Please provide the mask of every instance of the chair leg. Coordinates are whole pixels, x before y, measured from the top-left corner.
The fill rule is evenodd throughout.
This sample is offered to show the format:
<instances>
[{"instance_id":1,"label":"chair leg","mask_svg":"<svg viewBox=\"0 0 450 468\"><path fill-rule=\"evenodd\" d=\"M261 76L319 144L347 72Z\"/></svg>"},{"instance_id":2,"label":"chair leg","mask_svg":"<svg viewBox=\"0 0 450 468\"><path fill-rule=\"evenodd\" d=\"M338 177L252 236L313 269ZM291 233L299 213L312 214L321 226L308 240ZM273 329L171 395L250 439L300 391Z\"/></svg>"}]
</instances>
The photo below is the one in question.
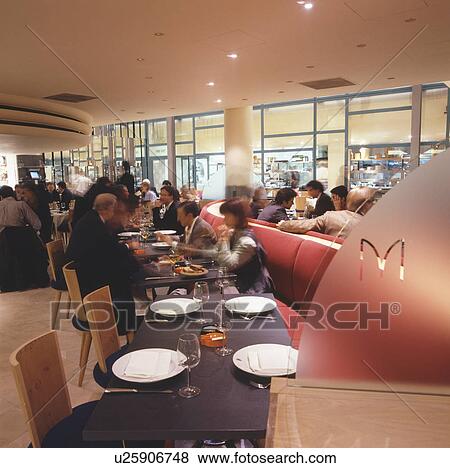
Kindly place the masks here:
<instances>
[{"instance_id":1,"label":"chair leg","mask_svg":"<svg viewBox=\"0 0 450 468\"><path fill-rule=\"evenodd\" d=\"M58 317L61 298L62 292L57 290L56 289L53 302L51 304L51 329L54 330L56 325L56 322Z\"/></svg>"},{"instance_id":2,"label":"chair leg","mask_svg":"<svg viewBox=\"0 0 450 468\"><path fill-rule=\"evenodd\" d=\"M67 301L68 306L67 307L67 311L66 318L68 319L70 318L71 306L71 299L69 294L67 294L67 299L68 303Z\"/></svg>"},{"instance_id":3,"label":"chair leg","mask_svg":"<svg viewBox=\"0 0 450 468\"><path fill-rule=\"evenodd\" d=\"M80 369L78 383L81 388L83 382L87 364L91 345L92 339L90 332L82 332L82 339L79 365Z\"/></svg>"}]
</instances>

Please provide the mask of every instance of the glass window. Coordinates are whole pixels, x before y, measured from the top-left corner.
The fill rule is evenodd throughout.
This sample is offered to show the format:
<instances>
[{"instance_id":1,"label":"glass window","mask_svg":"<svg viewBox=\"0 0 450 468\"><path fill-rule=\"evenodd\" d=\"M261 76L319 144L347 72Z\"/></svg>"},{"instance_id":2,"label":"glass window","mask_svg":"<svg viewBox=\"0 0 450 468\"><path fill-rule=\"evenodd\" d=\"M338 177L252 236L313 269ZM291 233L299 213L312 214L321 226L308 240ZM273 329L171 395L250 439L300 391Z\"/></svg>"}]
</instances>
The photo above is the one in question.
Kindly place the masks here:
<instances>
[{"instance_id":1,"label":"glass window","mask_svg":"<svg viewBox=\"0 0 450 468\"><path fill-rule=\"evenodd\" d=\"M176 150L176 156L194 155L193 148L193 144L191 143L187 143L185 144L176 144L175 148Z\"/></svg>"},{"instance_id":2,"label":"glass window","mask_svg":"<svg viewBox=\"0 0 450 468\"><path fill-rule=\"evenodd\" d=\"M326 187L330 189L336 186L344 184L345 158L345 134L332 133L334 134L321 134L317 135L316 173L316 179L322 182Z\"/></svg>"},{"instance_id":3,"label":"glass window","mask_svg":"<svg viewBox=\"0 0 450 468\"><path fill-rule=\"evenodd\" d=\"M150 158L167 157L167 146L165 145L160 145L156 146L150 146L148 147L149 155Z\"/></svg>"},{"instance_id":4,"label":"glass window","mask_svg":"<svg viewBox=\"0 0 450 468\"><path fill-rule=\"evenodd\" d=\"M337 101L325 101L317 103L317 131L338 130L345 129L345 100L341 100Z\"/></svg>"},{"instance_id":5,"label":"glass window","mask_svg":"<svg viewBox=\"0 0 450 468\"><path fill-rule=\"evenodd\" d=\"M224 127L220 127L216 128L207 128L195 131L196 143L196 153L219 153L224 151Z\"/></svg>"},{"instance_id":6,"label":"glass window","mask_svg":"<svg viewBox=\"0 0 450 468\"><path fill-rule=\"evenodd\" d=\"M161 121L148 121L148 144L167 144L167 125L165 120Z\"/></svg>"},{"instance_id":7,"label":"glass window","mask_svg":"<svg viewBox=\"0 0 450 468\"><path fill-rule=\"evenodd\" d=\"M178 186L185 185L190 187L194 187L194 156L189 156L187 157L180 157L176 158L176 162L177 180Z\"/></svg>"},{"instance_id":8,"label":"glass window","mask_svg":"<svg viewBox=\"0 0 450 468\"><path fill-rule=\"evenodd\" d=\"M225 114L222 113L218 114L202 116L195 117L195 125L197 128L200 127L215 125L224 125L224 115Z\"/></svg>"},{"instance_id":9,"label":"glass window","mask_svg":"<svg viewBox=\"0 0 450 468\"><path fill-rule=\"evenodd\" d=\"M169 179L168 178L168 173L167 158L163 158L159 159L154 159L153 162L153 182L157 188L161 187L162 185L163 180Z\"/></svg>"},{"instance_id":10,"label":"glass window","mask_svg":"<svg viewBox=\"0 0 450 468\"><path fill-rule=\"evenodd\" d=\"M45 166L52 166L53 164L52 153L44 153L44 156ZM5 160L6 162L6 159Z\"/></svg>"},{"instance_id":11,"label":"glass window","mask_svg":"<svg viewBox=\"0 0 450 468\"><path fill-rule=\"evenodd\" d=\"M175 119L175 141L179 142L188 141L193 141L194 136L193 135L193 119L189 117L190 118L179 119Z\"/></svg>"},{"instance_id":12,"label":"glass window","mask_svg":"<svg viewBox=\"0 0 450 468\"><path fill-rule=\"evenodd\" d=\"M436 89L432 90L427 90L423 92L422 103L422 116L421 137L421 141L441 141L446 139L447 114L448 96L448 89Z\"/></svg>"},{"instance_id":13,"label":"glass window","mask_svg":"<svg viewBox=\"0 0 450 468\"><path fill-rule=\"evenodd\" d=\"M265 135L290 133L309 132L313 132L313 103L308 104L277 107L264 109L264 127Z\"/></svg>"},{"instance_id":14,"label":"glass window","mask_svg":"<svg viewBox=\"0 0 450 468\"><path fill-rule=\"evenodd\" d=\"M424 164L428 162L434 157L443 152L446 150L446 146L443 142L439 144L427 145L421 145L420 156L420 165Z\"/></svg>"},{"instance_id":15,"label":"glass window","mask_svg":"<svg viewBox=\"0 0 450 468\"><path fill-rule=\"evenodd\" d=\"M195 184L195 188L202 190L209 178L208 157L197 157L195 160L196 168L195 179L196 177Z\"/></svg>"},{"instance_id":16,"label":"glass window","mask_svg":"<svg viewBox=\"0 0 450 468\"><path fill-rule=\"evenodd\" d=\"M253 163L254 183L262 181L262 154L259 152L257 152L253 154Z\"/></svg>"},{"instance_id":17,"label":"glass window","mask_svg":"<svg viewBox=\"0 0 450 468\"><path fill-rule=\"evenodd\" d=\"M409 143L411 138L411 110L390 112L353 115L349 116L349 145L361 145L387 143Z\"/></svg>"},{"instance_id":18,"label":"glass window","mask_svg":"<svg viewBox=\"0 0 450 468\"><path fill-rule=\"evenodd\" d=\"M266 153L264 157L265 159L264 169L265 175L265 184L267 188L276 188L290 186L297 188L305 184L313 178L313 150L302 150L293 152L284 152Z\"/></svg>"},{"instance_id":19,"label":"glass window","mask_svg":"<svg viewBox=\"0 0 450 468\"><path fill-rule=\"evenodd\" d=\"M271 149L290 149L306 147L313 147L313 135L304 135L302 136L274 137L266 137L264 141L264 146L266 150Z\"/></svg>"},{"instance_id":20,"label":"glass window","mask_svg":"<svg viewBox=\"0 0 450 468\"><path fill-rule=\"evenodd\" d=\"M389 108L412 106L412 92L405 92L407 93L389 94L377 95L371 96L350 98L349 111L362 111Z\"/></svg>"},{"instance_id":21,"label":"glass window","mask_svg":"<svg viewBox=\"0 0 450 468\"><path fill-rule=\"evenodd\" d=\"M223 155L211 155L209 158L209 172L210 176L212 175L221 169L225 167L225 156Z\"/></svg>"}]
</instances>

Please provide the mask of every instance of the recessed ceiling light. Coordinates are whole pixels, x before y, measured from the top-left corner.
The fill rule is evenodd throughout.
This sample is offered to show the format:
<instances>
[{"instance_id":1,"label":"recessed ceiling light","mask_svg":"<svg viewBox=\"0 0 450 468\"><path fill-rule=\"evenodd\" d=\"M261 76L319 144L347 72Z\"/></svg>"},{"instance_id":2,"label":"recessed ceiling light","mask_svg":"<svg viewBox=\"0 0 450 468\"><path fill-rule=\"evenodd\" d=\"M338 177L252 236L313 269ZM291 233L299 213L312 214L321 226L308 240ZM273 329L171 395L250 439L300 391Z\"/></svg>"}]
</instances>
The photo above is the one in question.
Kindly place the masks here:
<instances>
[{"instance_id":1,"label":"recessed ceiling light","mask_svg":"<svg viewBox=\"0 0 450 468\"><path fill-rule=\"evenodd\" d=\"M304 7L304 8L308 10L313 8L313 6L314 6L312 2L307 2L303 5Z\"/></svg>"},{"instance_id":2,"label":"recessed ceiling light","mask_svg":"<svg viewBox=\"0 0 450 468\"><path fill-rule=\"evenodd\" d=\"M243 101L248 101L248 98L242 98Z\"/></svg>"},{"instance_id":3,"label":"recessed ceiling light","mask_svg":"<svg viewBox=\"0 0 450 468\"><path fill-rule=\"evenodd\" d=\"M288 83L292 83L295 81L291 80L287 80L284 82Z\"/></svg>"},{"instance_id":4,"label":"recessed ceiling light","mask_svg":"<svg viewBox=\"0 0 450 468\"><path fill-rule=\"evenodd\" d=\"M362 44L357 44L356 48L357 47L360 48L364 48L368 45L364 43L360 43Z\"/></svg>"},{"instance_id":5,"label":"recessed ceiling light","mask_svg":"<svg viewBox=\"0 0 450 468\"><path fill-rule=\"evenodd\" d=\"M171 107L170 110L175 110L176 108L175 107Z\"/></svg>"},{"instance_id":6,"label":"recessed ceiling light","mask_svg":"<svg viewBox=\"0 0 450 468\"><path fill-rule=\"evenodd\" d=\"M162 102L168 102L168 99L162 99Z\"/></svg>"},{"instance_id":7,"label":"recessed ceiling light","mask_svg":"<svg viewBox=\"0 0 450 468\"><path fill-rule=\"evenodd\" d=\"M124 109L119 110L122 112L123 112L127 111Z\"/></svg>"},{"instance_id":8,"label":"recessed ceiling light","mask_svg":"<svg viewBox=\"0 0 450 468\"><path fill-rule=\"evenodd\" d=\"M296 2L300 5L305 5L306 1L298 1Z\"/></svg>"},{"instance_id":9,"label":"recessed ceiling light","mask_svg":"<svg viewBox=\"0 0 450 468\"><path fill-rule=\"evenodd\" d=\"M145 60L143 59L145 58L140 57L136 59L136 60L140 62Z\"/></svg>"},{"instance_id":10,"label":"recessed ceiling light","mask_svg":"<svg viewBox=\"0 0 450 468\"><path fill-rule=\"evenodd\" d=\"M407 23L411 23L416 21L416 18L410 17L412 18L409 18L405 19L406 24Z\"/></svg>"},{"instance_id":11,"label":"recessed ceiling light","mask_svg":"<svg viewBox=\"0 0 450 468\"><path fill-rule=\"evenodd\" d=\"M207 86L212 87L216 86L215 85L215 82L211 81L207 83Z\"/></svg>"},{"instance_id":12,"label":"recessed ceiling light","mask_svg":"<svg viewBox=\"0 0 450 468\"><path fill-rule=\"evenodd\" d=\"M161 37L165 35L165 33L161 32L155 32L153 35L157 37Z\"/></svg>"},{"instance_id":13,"label":"recessed ceiling light","mask_svg":"<svg viewBox=\"0 0 450 468\"><path fill-rule=\"evenodd\" d=\"M286 92L282 90L281 90L277 92L280 94L282 94Z\"/></svg>"},{"instance_id":14,"label":"recessed ceiling light","mask_svg":"<svg viewBox=\"0 0 450 468\"><path fill-rule=\"evenodd\" d=\"M214 103L222 103L222 99L218 99L214 101L216 102Z\"/></svg>"},{"instance_id":15,"label":"recessed ceiling light","mask_svg":"<svg viewBox=\"0 0 450 468\"><path fill-rule=\"evenodd\" d=\"M238 54L233 52L234 53L231 53L227 54L227 57L231 59L236 59L238 58Z\"/></svg>"},{"instance_id":16,"label":"recessed ceiling light","mask_svg":"<svg viewBox=\"0 0 450 468\"><path fill-rule=\"evenodd\" d=\"M309 69L313 69L316 67L313 65L307 65L306 68Z\"/></svg>"},{"instance_id":17,"label":"recessed ceiling light","mask_svg":"<svg viewBox=\"0 0 450 468\"><path fill-rule=\"evenodd\" d=\"M137 114L143 114L146 112L142 111L137 111Z\"/></svg>"},{"instance_id":18,"label":"recessed ceiling light","mask_svg":"<svg viewBox=\"0 0 450 468\"><path fill-rule=\"evenodd\" d=\"M147 92L150 94L154 94L156 92L153 90L148 90Z\"/></svg>"},{"instance_id":19,"label":"recessed ceiling light","mask_svg":"<svg viewBox=\"0 0 450 468\"><path fill-rule=\"evenodd\" d=\"M151 76L147 76L144 78L150 80L154 77Z\"/></svg>"},{"instance_id":20,"label":"recessed ceiling light","mask_svg":"<svg viewBox=\"0 0 450 468\"><path fill-rule=\"evenodd\" d=\"M386 79L390 80L394 80L397 78L393 77L389 77Z\"/></svg>"}]
</instances>

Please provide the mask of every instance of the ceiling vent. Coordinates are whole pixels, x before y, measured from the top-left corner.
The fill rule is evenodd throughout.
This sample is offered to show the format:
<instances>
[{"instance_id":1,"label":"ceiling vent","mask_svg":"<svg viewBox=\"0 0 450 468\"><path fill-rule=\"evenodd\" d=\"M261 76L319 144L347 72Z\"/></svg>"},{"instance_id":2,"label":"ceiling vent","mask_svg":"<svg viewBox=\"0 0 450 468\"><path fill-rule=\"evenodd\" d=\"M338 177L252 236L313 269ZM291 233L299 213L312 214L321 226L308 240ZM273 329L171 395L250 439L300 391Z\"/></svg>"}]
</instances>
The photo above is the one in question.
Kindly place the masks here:
<instances>
[{"instance_id":1,"label":"ceiling vent","mask_svg":"<svg viewBox=\"0 0 450 468\"><path fill-rule=\"evenodd\" d=\"M45 97L45 99L48 99L60 101L72 103L78 103L95 99L98 99L94 96L89 96L67 93L63 93L59 94Z\"/></svg>"},{"instance_id":2,"label":"ceiling vent","mask_svg":"<svg viewBox=\"0 0 450 468\"><path fill-rule=\"evenodd\" d=\"M319 80L315 81L303 82L299 83L302 85L316 90L320 90L332 88L336 88L348 86L353 86L356 84L342 78L330 78L332 79Z\"/></svg>"}]
</instances>

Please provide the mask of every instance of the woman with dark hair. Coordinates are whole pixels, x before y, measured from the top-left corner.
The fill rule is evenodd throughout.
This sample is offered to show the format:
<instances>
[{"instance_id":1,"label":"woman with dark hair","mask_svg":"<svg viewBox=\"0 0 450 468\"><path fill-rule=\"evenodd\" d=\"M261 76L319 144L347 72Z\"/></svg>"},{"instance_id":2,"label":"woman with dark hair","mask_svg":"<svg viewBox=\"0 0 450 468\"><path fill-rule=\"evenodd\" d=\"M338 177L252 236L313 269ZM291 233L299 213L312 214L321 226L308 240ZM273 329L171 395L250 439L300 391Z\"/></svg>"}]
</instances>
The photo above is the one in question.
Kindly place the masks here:
<instances>
[{"instance_id":1,"label":"woman with dark hair","mask_svg":"<svg viewBox=\"0 0 450 468\"><path fill-rule=\"evenodd\" d=\"M175 230L178 235L181 235L184 231L184 229L177 218L177 211L180 196L178 190L171 186L163 186L160 190L160 199L155 202L156 207L152 209L153 219L153 224L157 230Z\"/></svg>"},{"instance_id":2,"label":"woman with dark hair","mask_svg":"<svg viewBox=\"0 0 450 468\"><path fill-rule=\"evenodd\" d=\"M266 261L266 254L253 232L248 226L249 207L247 203L238 198L234 198L223 203L220 208L220 213L224 215L224 226L219 227L219 235L217 259L219 265L225 267L231 272L237 275L237 287L241 293L259 293L272 292L273 288L273 284L268 271L265 265Z\"/></svg>"},{"instance_id":3,"label":"woman with dark hair","mask_svg":"<svg viewBox=\"0 0 450 468\"><path fill-rule=\"evenodd\" d=\"M272 223L277 223L283 220L288 220L288 215L286 211L291 208L297 195L294 189L288 188L281 188L277 193L274 202L264 208L263 211L259 214L258 219L264 221Z\"/></svg>"}]
</instances>

